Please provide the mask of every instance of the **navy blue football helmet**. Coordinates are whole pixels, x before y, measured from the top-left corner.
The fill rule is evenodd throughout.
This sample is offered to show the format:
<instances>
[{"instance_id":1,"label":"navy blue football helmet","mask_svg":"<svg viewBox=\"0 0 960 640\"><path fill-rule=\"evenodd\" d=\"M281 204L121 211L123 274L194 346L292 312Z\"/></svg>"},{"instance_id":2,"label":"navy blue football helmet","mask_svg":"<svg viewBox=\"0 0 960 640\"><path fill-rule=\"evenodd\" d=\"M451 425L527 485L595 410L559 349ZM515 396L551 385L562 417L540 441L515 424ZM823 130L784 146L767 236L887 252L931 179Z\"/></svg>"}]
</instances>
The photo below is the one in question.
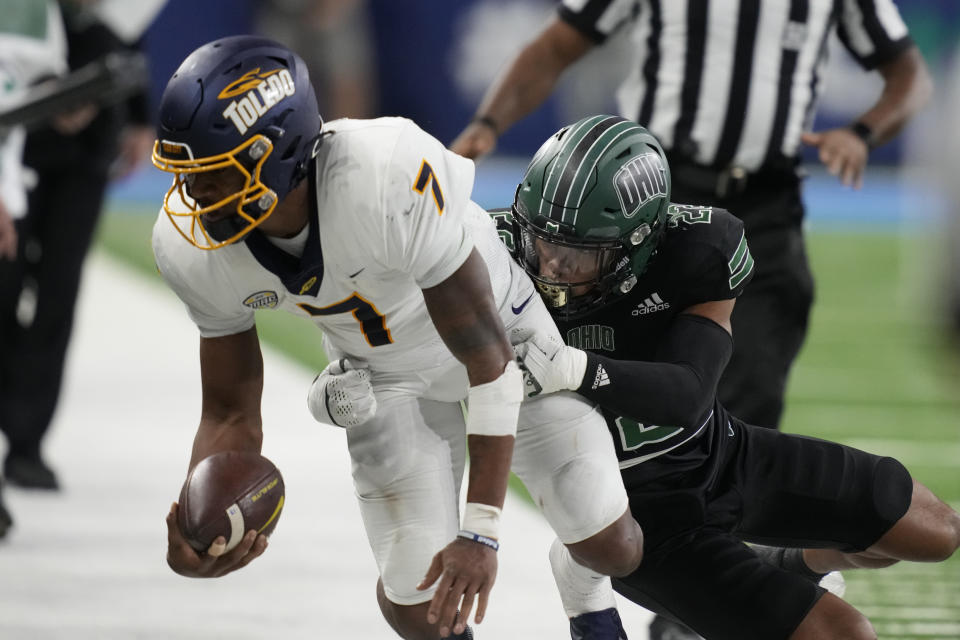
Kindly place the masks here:
<instances>
[{"instance_id":1,"label":"navy blue football helmet","mask_svg":"<svg viewBox=\"0 0 960 640\"><path fill-rule=\"evenodd\" d=\"M176 176L164 199L163 209L183 237L200 249L215 249L236 241L268 218L278 203L305 178L319 147L322 122L307 70L301 58L280 43L257 36L233 36L207 43L190 54L168 82L159 105L158 136L151 159L156 167ZM188 186L198 173L237 169L244 178L244 187L215 203L202 205L188 195ZM228 207L238 215L204 216Z\"/></svg>"}]
</instances>

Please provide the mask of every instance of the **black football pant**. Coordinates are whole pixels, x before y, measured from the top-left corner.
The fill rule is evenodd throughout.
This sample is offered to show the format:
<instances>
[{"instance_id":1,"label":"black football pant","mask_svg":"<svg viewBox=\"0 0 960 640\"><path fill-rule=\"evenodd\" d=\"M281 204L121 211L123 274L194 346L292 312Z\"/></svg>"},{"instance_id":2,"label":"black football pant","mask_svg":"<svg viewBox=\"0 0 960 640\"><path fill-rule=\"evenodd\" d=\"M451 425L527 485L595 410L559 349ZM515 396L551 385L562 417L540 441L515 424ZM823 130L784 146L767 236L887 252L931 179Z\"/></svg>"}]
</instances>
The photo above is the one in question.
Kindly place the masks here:
<instances>
[{"instance_id":1,"label":"black football pant","mask_svg":"<svg viewBox=\"0 0 960 640\"><path fill-rule=\"evenodd\" d=\"M721 402L733 415L751 424L771 428L779 428L789 371L805 339L814 288L801 227L804 213L799 184L748 185L745 192L737 196L720 199L712 194L690 188L674 181L671 201L688 204L706 204L724 208L743 220L749 247L755 261L754 277L736 303L732 318L734 353L720 381L718 395Z\"/></svg>"},{"instance_id":2,"label":"black football pant","mask_svg":"<svg viewBox=\"0 0 960 640\"><path fill-rule=\"evenodd\" d=\"M30 193L28 215L17 222L19 239L17 261L0 260L0 429L7 437L10 453L30 456L37 455L56 408L84 258L88 250L102 204L107 178L106 174L75 167L68 170L42 170L38 186ZM17 317L17 304L24 286L35 287L37 298L34 319L29 326L22 326Z\"/></svg>"}]
</instances>

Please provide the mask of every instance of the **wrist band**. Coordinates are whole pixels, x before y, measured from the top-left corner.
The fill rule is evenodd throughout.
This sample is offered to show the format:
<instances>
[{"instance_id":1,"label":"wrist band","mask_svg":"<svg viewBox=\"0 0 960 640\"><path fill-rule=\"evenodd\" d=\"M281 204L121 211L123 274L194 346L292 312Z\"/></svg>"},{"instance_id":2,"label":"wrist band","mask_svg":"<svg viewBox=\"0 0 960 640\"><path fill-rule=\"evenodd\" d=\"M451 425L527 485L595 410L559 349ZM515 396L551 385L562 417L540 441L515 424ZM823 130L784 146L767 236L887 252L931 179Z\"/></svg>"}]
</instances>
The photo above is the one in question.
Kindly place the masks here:
<instances>
[{"instance_id":1,"label":"wrist band","mask_svg":"<svg viewBox=\"0 0 960 640\"><path fill-rule=\"evenodd\" d=\"M861 121L856 121L849 126L849 129L866 144L871 150L874 145L874 133L871 127Z\"/></svg>"},{"instance_id":2,"label":"wrist band","mask_svg":"<svg viewBox=\"0 0 960 640\"><path fill-rule=\"evenodd\" d=\"M489 116L475 116L472 120L472 122L482 124L486 126L491 129L495 136L499 136L499 127L497 123L494 119Z\"/></svg>"},{"instance_id":3,"label":"wrist band","mask_svg":"<svg viewBox=\"0 0 960 640\"><path fill-rule=\"evenodd\" d=\"M489 547L495 551L499 551L499 543L497 540L465 530L460 530L457 535L459 537L471 540Z\"/></svg>"}]
</instances>

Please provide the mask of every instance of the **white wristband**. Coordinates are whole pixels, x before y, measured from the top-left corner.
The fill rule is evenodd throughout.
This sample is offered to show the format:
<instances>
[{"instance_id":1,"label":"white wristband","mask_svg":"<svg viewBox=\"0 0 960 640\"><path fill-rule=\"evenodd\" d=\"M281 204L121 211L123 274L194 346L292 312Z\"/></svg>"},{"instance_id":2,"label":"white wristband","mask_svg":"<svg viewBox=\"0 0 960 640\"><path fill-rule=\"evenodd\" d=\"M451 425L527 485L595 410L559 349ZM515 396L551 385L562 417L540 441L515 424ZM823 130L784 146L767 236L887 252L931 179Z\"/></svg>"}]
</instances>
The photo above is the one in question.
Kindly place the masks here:
<instances>
[{"instance_id":1,"label":"white wristband","mask_svg":"<svg viewBox=\"0 0 960 640\"><path fill-rule=\"evenodd\" d=\"M499 536L500 517L502 512L500 508L482 503L467 502L465 506L461 527L463 531L468 532L496 540Z\"/></svg>"},{"instance_id":2,"label":"white wristband","mask_svg":"<svg viewBox=\"0 0 960 640\"><path fill-rule=\"evenodd\" d=\"M509 360L503 373L496 379L490 382L470 387L468 397L468 410L466 422L466 433L470 435L493 436L515 436L520 405L523 398L523 376L515 361Z\"/></svg>"}]
</instances>

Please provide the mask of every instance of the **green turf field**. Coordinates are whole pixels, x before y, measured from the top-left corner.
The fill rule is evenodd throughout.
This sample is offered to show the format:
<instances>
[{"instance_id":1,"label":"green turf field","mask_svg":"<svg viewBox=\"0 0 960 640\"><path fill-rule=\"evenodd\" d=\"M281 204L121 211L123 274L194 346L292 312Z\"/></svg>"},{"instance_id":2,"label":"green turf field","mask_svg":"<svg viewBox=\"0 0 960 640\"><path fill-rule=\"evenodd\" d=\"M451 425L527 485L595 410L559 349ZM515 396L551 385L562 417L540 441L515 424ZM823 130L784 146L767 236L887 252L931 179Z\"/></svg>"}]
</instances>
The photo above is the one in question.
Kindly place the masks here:
<instances>
[{"instance_id":1,"label":"green turf field","mask_svg":"<svg viewBox=\"0 0 960 640\"><path fill-rule=\"evenodd\" d=\"M950 343L937 308L937 236L855 231L812 232L809 237L810 256L817 282L817 297L810 334L790 382L784 430L833 439L877 453L895 456L921 481L955 506L960 506L960 346ZM960 555L939 565L901 565L877 572L846 572L847 599L871 618L881 638L938 640L960 639ZM158 280L149 251L149 231L154 214L133 207L106 215L100 229L100 246ZM258 329L263 340L318 371L327 363L311 323L282 313L258 312Z\"/></svg>"}]
</instances>

